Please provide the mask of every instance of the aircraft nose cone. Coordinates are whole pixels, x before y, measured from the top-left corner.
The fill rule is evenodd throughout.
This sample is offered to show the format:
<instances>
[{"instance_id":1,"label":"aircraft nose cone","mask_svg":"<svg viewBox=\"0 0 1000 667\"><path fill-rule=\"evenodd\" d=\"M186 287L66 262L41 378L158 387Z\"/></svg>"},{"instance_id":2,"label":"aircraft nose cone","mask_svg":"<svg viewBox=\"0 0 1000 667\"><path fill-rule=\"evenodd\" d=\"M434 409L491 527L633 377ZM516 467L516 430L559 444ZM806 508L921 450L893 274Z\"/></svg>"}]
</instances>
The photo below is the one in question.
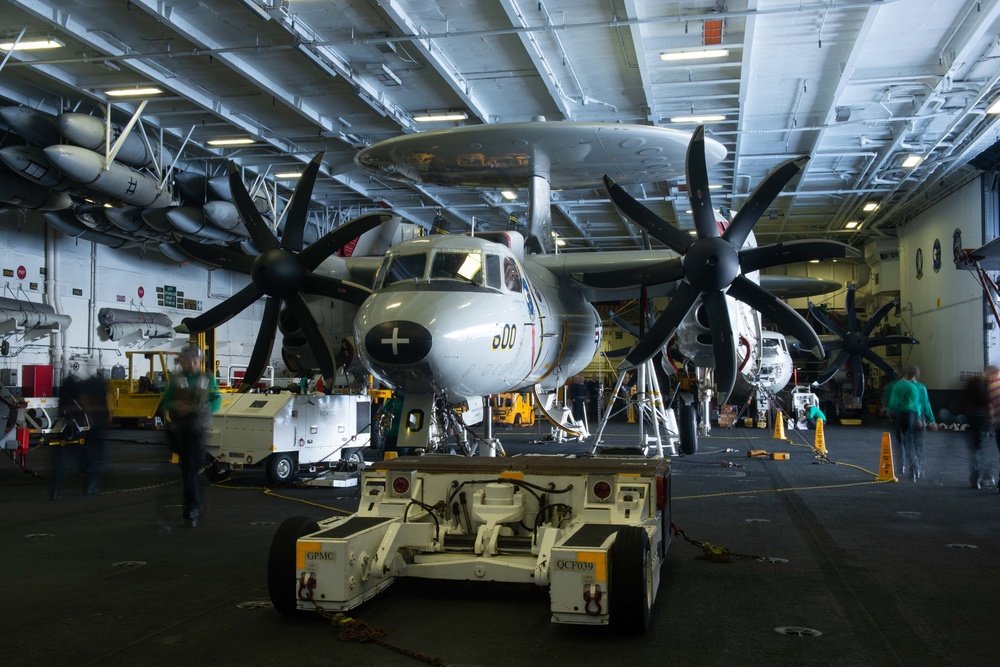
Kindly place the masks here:
<instances>
[{"instance_id":1,"label":"aircraft nose cone","mask_svg":"<svg viewBox=\"0 0 1000 667\"><path fill-rule=\"evenodd\" d=\"M430 331L418 323L402 320L382 322L371 328L365 337L364 342L368 355L375 361L392 364L404 364L418 362L427 356L432 346L432 337Z\"/></svg>"}]
</instances>

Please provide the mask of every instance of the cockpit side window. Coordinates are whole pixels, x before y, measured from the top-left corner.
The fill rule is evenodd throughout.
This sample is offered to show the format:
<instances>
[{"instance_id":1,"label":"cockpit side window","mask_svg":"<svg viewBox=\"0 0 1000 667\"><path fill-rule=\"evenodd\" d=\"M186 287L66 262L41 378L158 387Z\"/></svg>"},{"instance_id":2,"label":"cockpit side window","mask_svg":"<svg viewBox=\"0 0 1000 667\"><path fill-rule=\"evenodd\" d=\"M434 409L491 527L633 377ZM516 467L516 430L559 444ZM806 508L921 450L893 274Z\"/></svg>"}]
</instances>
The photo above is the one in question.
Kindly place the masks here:
<instances>
[{"instance_id":1,"label":"cockpit side window","mask_svg":"<svg viewBox=\"0 0 1000 667\"><path fill-rule=\"evenodd\" d=\"M503 270L504 284L508 290L514 292L521 292L521 276L516 264L513 259L509 257L504 257L504 272Z\"/></svg>"},{"instance_id":2,"label":"cockpit side window","mask_svg":"<svg viewBox=\"0 0 1000 667\"><path fill-rule=\"evenodd\" d=\"M486 257L486 285L491 288L500 289L501 285L500 272L500 259L498 255L488 254Z\"/></svg>"},{"instance_id":3,"label":"cockpit side window","mask_svg":"<svg viewBox=\"0 0 1000 667\"><path fill-rule=\"evenodd\" d=\"M440 279L462 280L477 284L483 284L483 258L480 252L462 252L440 251L433 256L430 275L431 280Z\"/></svg>"},{"instance_id":4,"label":"cockpit side window","mask_svg":"<svg viewBox=\"0 0 1000 667\"><path fill-rule=\"evenodd\" d=\"M379 272L382 276L380 286L384 287L402 281L423 278L427 261L426 253L408 255L393 255L386 259L380 267ZM375 284L379 285L379 279L377 278Z\"/></svg>"}]
</instances>

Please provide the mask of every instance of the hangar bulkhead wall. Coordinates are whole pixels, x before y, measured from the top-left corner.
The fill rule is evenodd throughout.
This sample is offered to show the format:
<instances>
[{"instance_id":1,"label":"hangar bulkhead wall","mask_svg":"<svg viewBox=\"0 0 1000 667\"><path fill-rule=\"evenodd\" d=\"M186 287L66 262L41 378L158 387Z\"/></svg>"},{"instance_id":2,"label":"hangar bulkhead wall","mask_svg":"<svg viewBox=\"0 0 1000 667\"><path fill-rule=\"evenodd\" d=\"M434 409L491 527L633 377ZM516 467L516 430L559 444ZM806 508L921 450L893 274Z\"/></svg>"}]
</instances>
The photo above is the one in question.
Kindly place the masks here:
<instances>
[{"instance_id":1,"label":"hangar bulkhead wall","mask_svg":"<svg viewBox=\"0 0 1000 667\"><path fill-rule=\"evenodd\" d=\"M55 383L71 372L85 376L124 362L126 350L179 350L187 341L186 335L151 339L137 333L112 342L105 327L98 321L98 312L104 308L166 314L174 325L217 304L245 285L247 277L222 270L209 271L199 266L174 263L158 252L142 252L138 249L116 249L67 236L47 225L37 211L0 210L0 296L18 300L29 311L32 304L50 303L57 313L69 316L71 323L55 332L27 330L13 321L1 322L2 339L8 342L8 354L0 357L0 369L13 369L32 364L53 365ZM264 305L262 300L217 329L217 357L222 368L247 365ZM275 350L279 355L281 335L279 331Z\"/></svg>"}]
</instances>

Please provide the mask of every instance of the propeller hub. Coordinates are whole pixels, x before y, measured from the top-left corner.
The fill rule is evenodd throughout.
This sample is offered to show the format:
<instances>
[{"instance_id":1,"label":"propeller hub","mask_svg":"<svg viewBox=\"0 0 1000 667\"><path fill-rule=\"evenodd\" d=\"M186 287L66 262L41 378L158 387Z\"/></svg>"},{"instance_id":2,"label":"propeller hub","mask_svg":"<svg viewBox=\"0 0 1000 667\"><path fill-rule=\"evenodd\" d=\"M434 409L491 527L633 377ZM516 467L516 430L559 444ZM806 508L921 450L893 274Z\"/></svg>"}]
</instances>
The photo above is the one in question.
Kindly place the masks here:
<instances>
[{"instance_id":1,"label":"propeller hub","mask_svg":"<svg viewBox=\"0 0 1000 667\"><path fill-rule=\"evenodd\" d=\"M251 277L254 284L265 294L272 297L283 298L299 290L305 274L305 270L297 256L286 250L278 248L263 252L254 259L251 268Z\"/></svg>"},{"instance_id":2,"label":"propeller hub","mask_svg":"<svg viewBox=\"0 0 1000 667\"><path fill-rule=\"evenodd\" d=\"M702 292L715 292L727 289L739 274L740 268L738 251L732 244L720 237L699 239L692 244L683 258L684 274L689 283Z\"/></svg>"},{"instance_id":3,"label":"propeller hub","mask_svg":"<svg viewBox=\"0 0 1000 667\"><path fill-rule=\"evenodd\" d=\"M847 334L843 339L843 348L852 355L861 353L868 349L868 341L866 337L859 332L853 332Z\"/></svg>"}]
</instances>

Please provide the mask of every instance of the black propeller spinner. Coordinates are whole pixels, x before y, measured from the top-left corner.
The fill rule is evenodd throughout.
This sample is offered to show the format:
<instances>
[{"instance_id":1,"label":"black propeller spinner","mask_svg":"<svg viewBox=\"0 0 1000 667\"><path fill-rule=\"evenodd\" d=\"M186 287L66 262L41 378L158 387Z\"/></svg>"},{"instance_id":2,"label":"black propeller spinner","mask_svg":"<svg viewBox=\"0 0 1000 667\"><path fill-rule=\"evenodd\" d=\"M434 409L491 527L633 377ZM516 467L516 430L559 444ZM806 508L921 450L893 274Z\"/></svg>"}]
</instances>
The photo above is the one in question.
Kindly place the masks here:
<instances>
[{"instance_id":1,"label":"black propeller spinner","mask_svg":"<svg viewBox=\"0 0 1000 667\"><path fill-rule=\"evenodd\" d=\"M805 348L822 358L822 343L813 328L793 309L743 274L773 266L816 259L855 256L857 251L843 243L821 240L796 241L749 248L742 247L757 221L788 181L798 173L808 158L802 157L786 161L761 182L724 232L720 233L711 202L705 152L704 126L695 131L688 148L686 166L688 191L696 226L696 238L669 224L637 201L606 175L605 183L613 201L622 212L667 247L680 254L638 271L632 269L582 275L583 282L594 287L612 288L680 281L670 303L620 366L625 369L647 361L665 344L700 297L709 323L716 365L715 376L720 403L727 400L735 384L737 365L733 331L725 296L731 296L751 306L804 343Z\"/></svg>"},{"instance_id":2,"label":"black propeller spinner","mask_svg":"<svg viewBox=\"0 0 1000 667\"><path fill-rule=\"evenodd\" d=\"M313 272L326 258L352 240L389 219L391 215L380 213L363 215L341 226L303 249L303 237L311 195L323 156L322 152L310 162L300 179L289 203L284 233L280 242L256 208L242 181L235 165L230 163L229 180L234 202L254 244L261 252L255 257L229 249L203 245L183 238L176 239L182 250L195 259L209 265L249 274L252 282L236 294L196 318L185 318L176 329L179 333L200 333L223 324L262 297L267 297L258 335L239 392L247 392L259 381L269 361L278 325L281 303L285 304L301 328L324 377L333 378L336 368L329 343L310 310L302 294L324 296L360 305L371 292L364 286Z\"/></svg>"},{"instance_id":3,"label":"black propeller spinner","mask_svg":"<svg viewBox=\"0 0 1000 667\"><path fill-rule=\"evenodd\" d=\"M871 333L893 308L899 304L897 299L883 305L863 326L859 326L856 312L855 299L856 285L850 284L846 296L846 312L847 326L846 330L821 309L810 302L808 306L811 315L829 331L841 339L827 342L825 347L828 351L841 350L823 373L816 379L816 384L823 384L829 380L850 360L853 376L853 397L861 396L864 388L864 379L862 358L871 362L892 378L897 376L895 369L870 348L879 346L905 344L919 344L918 340L909 336L901 335L893 335L870 338Z\"/></svg>"}]
</instances>

